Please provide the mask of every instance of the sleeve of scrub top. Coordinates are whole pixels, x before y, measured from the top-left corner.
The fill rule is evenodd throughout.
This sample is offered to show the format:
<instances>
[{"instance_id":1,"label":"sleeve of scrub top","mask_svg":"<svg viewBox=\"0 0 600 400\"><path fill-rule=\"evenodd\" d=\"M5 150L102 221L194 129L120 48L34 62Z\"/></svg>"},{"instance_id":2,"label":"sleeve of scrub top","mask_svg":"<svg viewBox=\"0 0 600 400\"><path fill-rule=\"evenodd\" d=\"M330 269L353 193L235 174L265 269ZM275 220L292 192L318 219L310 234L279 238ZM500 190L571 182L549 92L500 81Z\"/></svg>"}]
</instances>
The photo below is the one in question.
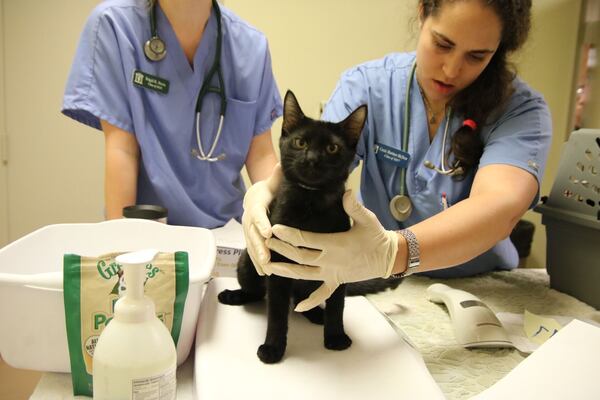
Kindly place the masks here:
<instances>
[{"instance_id":1,"label":"sleeve of scrub top","mask_svg":"<svg viewBox=\"0 0 600 400\"><path fill-rule=\"evenodd\" d=\"M267 45L265 57L262 79L259 95L257 102L257 110L254 135L260 134L270 129L274 121L283 114L282 100L273 74L270 52Z\"/></svg>"},{"instance_id":2,"label":"sleeve of scrub top","mask_svg":"<svg viewBox=\"0 0 600 400\"><path fill-rule=\"evenodd\" d=\"M97 7L89 17L83 30L68 79L63 100L63 113L76 120L97 129L101 129L100 119L106 120L111 124L129 132L133 132L133 126L127 91L127 79L125 75L121 55L122 50L117 40L116 28L110 22L102 7Z\"/></svg>"},{"instance_id":3,"label":"sleeve of scrub top","mask_svg":"<svg viewBox=\"0 0 600 400\"><path fill-rule=\"evenodd\" d=\"M538 192L530 208L537 204L542 179L551 142L552 129L550 112L547 105L542 97L527 91L515 95L509 104L507 112L499 118L492 128L484 137L484 151L480 161L479 167L494 164L507 164L521 168L531 173L538 180Z\"/></svg>"},{"instance_id":4,"label":"sleeve of scrub top","mask_svg":"<svg viewBox=\"0 0 600 400\"><path fill-rule=\"evenodd\" d=\"M361 68L355 67L343 73L326 105L322 116L322 120L332 122L339 122L346 118L350 113L360 106L368 103L368 87L367 80ZM361 160L365 155L366 133L372 116L371 114L372 110L368 110L368 118L357 146L357 155ZM354 160L353 169L358 164L358 160Z\"/></svg>"}]
</instances>

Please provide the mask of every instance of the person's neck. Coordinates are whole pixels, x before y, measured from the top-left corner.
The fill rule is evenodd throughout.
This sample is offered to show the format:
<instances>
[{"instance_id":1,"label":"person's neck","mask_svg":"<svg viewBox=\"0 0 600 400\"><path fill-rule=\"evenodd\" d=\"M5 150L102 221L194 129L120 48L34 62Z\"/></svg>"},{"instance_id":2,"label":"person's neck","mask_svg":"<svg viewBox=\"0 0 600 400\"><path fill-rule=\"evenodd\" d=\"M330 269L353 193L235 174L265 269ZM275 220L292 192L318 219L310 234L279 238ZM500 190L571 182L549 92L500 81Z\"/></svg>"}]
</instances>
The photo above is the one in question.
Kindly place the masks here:
<instances>
[{"instance_id":1,"label":"person's neck","mask_svg":"<svg viewBox=\"0 0 600 400\"><path fill-rule=\"evenodd\" d=\"M430 125L437 125L444 116L446 111L447 102L443 100L431 101L425 90L423 90L419 76L417 70L417 83L426 111L428 120Z\"/></svg>"},{"instance_id":2,"label":"person's neck","mask_svg":"<svg viewBox=\"0 0 600 400\"><path fill-rule=\"evenodd\" d=\"M441 103L435 104L429 101L426 95L427 94L423 94L423 98L427 111L428 119L432 125L440 121L444 117L446 110L446 103Z\"/></svg>"},{"instance_id":3,"label":"person's neck","mask_svg":"<svg viewBox=\"0 0 600 400\"><path fill-rule=\"evenodd\" d=\"M191 26L204 26L210 14L212 4L212 0L158 0L161 8L168 17L171 23L176 22L182 23Z\"/></svg>"},{"instance_id":4,"label":"person's neck","mask_svg":"<svg viewBox=\"0 0 600 400\"><path fill-rule=\"evenodd\" d=\"M159 0L160 6L169 21L186 56L191 65L193 65L193 59L197 48L201 40L206 25L211 13L212 5L211 0Z\"/></svg>"}]
</instances>

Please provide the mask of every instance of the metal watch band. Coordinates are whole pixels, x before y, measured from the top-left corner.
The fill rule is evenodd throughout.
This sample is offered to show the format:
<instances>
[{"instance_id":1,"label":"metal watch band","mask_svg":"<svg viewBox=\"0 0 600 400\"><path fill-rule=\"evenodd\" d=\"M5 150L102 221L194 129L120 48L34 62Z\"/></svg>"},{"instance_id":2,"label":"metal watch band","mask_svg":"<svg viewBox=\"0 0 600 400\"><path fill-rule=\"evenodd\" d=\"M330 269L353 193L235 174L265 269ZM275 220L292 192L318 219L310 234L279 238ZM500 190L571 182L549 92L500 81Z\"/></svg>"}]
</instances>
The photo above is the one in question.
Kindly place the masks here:
<instances>
[{"instance_id":1,"label":"metal watch band","mask_svg":"<svg viewBox=\"0 0 600 400\"><path fill-rule=\"evenodd\" d=\"M404 229L398 232L398 233L404 237L407 243L408 247L408 261L406 270L401 273L395 274L391 277L398 278L402 278L410 275L416 271L420 264L420 251L418 242L416 237L413 232L408 229Z\"/></svg>"}]
</instances>

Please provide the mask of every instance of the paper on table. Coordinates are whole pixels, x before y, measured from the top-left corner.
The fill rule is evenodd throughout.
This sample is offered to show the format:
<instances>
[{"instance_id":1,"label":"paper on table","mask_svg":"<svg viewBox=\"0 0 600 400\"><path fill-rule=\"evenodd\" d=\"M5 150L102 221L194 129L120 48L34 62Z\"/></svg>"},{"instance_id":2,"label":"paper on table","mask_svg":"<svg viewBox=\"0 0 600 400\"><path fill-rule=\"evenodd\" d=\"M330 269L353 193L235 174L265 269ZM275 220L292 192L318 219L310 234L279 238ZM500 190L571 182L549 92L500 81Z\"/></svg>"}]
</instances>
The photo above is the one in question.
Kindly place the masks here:
<instances>
[{"instance_id":1,"label":"paper on table","mask_svg":"<svg viewBox=\"0 0 600 400\"><path fill-rule=\"evenodd\" d=\"M217 247L217 252L214 270L212 276L220 276L235 277L237 263L239 258L246 246L241 224L232 218L227 224L220 228L212 229Z\"/></svg>"},{"instance_id":2,"label":"paper on table","mask_svg":"<svg viewBox=\"0 0 600 400\"><path fill-rule=\"evenodd\" d=\"M525 310L524 314L519 314L503 312L495 313L508 335L515 348L524 353L531 353L537 349L542 342L532 340L526 332L526 325L534 326L528 330L534 333L538 330L545 333L547 337L552 336L544 329L540 327L544 326L547 330L551 326L558 330L572 321L575 317L554 315L546 316L539 316ZM584 322L600 327L600 325L591 320L584 320ZM541 324L546 321L546 325Z\"/></svg>"},{"instance_id":3,"label":"paper on table","mask_svg":"<svg viewBox=\"0 0 600 400\"><path fill-rule=\"evenodd\" d=\"M600 399L600 387L598 381L597 363L600 358L600 328L578 320L573 320L531 354L501 380L472 399L480 400L511 399L542 399L546 400L561 399Z\"/></svg>"},{"instance_id":4,"label":"paper on table","mask_svg":"<svg viewBox=\"0 0 600 400\"><path fill-rule=\"evenodd\" d=\"M563 327L557 321L551 318L537 315L525 310L524 315L524 322L523 327L528 339L536 344L541 345L559 331Z\"/></svg>"},{"instance_id":5,"label":"paper on table","mask_svg":"<svg viewBox=\"0 0 600 400\"><path fill-rule=\"evenodd\" d=\"M363 297L347 297L344 313L344 324L346 332L353 340L352 346L344 351L327 350L323 344L323 326L313 324L298 313L290 313L287 349L283 360L276 364L263 364L256 355L257 348L264 340L267 327L266 304L262 302L240 306L228 306L217 302L217 294L224 289L233 289L239 287L236 281L230 278L219 278L211 280L201 307L196 338L194 379L197 399L218 399L222 400L248 398L299 400L314 399L379 399L444 399L443 394L428 371L421 355L402 340L373 306Z\"/></svg>"}]
</instances>

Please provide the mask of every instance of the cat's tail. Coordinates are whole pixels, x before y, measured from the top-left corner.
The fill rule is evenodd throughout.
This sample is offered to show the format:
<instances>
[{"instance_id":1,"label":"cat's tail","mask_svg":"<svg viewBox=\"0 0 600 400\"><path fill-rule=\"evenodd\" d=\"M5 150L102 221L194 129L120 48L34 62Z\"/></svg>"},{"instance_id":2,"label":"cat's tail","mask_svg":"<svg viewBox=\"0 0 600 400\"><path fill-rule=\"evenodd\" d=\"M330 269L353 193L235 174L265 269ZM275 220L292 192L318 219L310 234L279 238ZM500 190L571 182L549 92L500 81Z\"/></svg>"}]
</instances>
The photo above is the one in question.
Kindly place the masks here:
<instances>
[{"instance_id":1,"label":"cat's tail","mask_svg":"<svg viewBox=\"0 0 600 400\"><path fill-rule=\"evenodd\" d=\"M376 293L390 289L395 289L402 282L402 278L374 278L376 279L365 280L367 281L355 282L346 284L346 296L356 296Z\"/></svg>"}]
</instances>

